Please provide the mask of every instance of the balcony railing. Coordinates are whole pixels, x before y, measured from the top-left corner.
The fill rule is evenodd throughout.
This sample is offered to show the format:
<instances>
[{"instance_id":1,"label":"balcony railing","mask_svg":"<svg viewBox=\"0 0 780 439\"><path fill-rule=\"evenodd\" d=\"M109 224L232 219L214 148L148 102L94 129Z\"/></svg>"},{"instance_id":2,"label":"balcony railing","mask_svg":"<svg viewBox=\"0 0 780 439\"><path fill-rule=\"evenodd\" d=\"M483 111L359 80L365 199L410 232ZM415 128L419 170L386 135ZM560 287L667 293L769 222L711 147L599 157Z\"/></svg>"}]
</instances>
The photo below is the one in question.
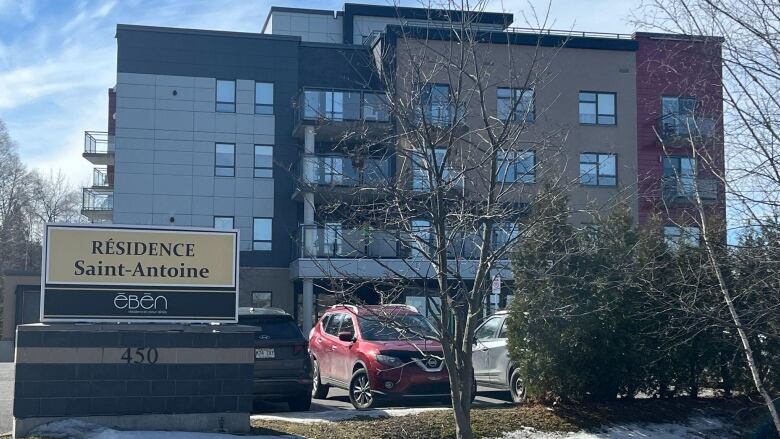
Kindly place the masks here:
<instances>
[{"instance_id":1,"label":"balcony railing","mask_svg":"<svg viewBox=\"0 0 780 439\"><path fill-rule=\"evenodd\" d=\"M389 183L392 176L390 159L384 158L365 158L357 161L350 157L333 155L305 155L301 163L301 179L304 184L326 186L345 186L349 187L360 186L377 186Z\"/></svg>"},{"instance_id":2,"label":"balcony railing","mask_svg":"<svg viewBox=\"0 0 780 439\"><path fill-rule=\"evenodd\" d=\"M338 90L304 89L299 98L297 111L299 120L316 121L363 121L386 122L390 120L388 108L382 92L372 92L356 90Z\"/></svg>"},{"instance_id":3,"label":"balcony railing","mask_svg":"<svg viewBox=\"0 0 780 439\"><path fill-rule=\"evenodd\" d=\"M696 201L696 191L698 190L699 196L702 202L711 202L717 199L718 193L718 182L714 179L706 179L680 178L673 176L669 176L662 179L662 196L665 202L680 202L691 203Z\"/></svg>"},{"instance_id":4,"label":"balcony railing","mask_svg":"<svg viewBox=\"0 0 780 439\"><path fill-rule=\"evenodd\" d=\"M697 115L683 114L676 114L668 114L658 119L657 126L658 133L662 140L669 141L703 140L711 138L715 132L715 119L711 117L705 117Z\"/></svg>"},{"instance_id":5,"label":"balcony railing","mask_svg":"<svg viewBox=\"0 0 780 439\"><path fill-rule=\"evenodd\" d=\"M82 210L88 212L111 211L113 208L113 191L111 190L88 188L83 188L83 199Z\"/></svg>"},{"instance_id":6,"label":"balcony railing","mask_svg":"<svg viewBox=\"0 0 780 439\"><path fill-rule=\"evenodd\" d=\"M93 168L93 174L92 187L109 187L110 183L108 177L107 168Z\"/></svg>"},{"instance_id":7,"label":"balcony railing","mask_svg":"<svg viewBox=\"0 0 780 439\"><path fill-rule=\"evenodd\" d=\"M113 137L106 132L92 131L85 131L84 146L84 152L88 154L106 154L114 152Z\"/></svg>"}]
</instances>

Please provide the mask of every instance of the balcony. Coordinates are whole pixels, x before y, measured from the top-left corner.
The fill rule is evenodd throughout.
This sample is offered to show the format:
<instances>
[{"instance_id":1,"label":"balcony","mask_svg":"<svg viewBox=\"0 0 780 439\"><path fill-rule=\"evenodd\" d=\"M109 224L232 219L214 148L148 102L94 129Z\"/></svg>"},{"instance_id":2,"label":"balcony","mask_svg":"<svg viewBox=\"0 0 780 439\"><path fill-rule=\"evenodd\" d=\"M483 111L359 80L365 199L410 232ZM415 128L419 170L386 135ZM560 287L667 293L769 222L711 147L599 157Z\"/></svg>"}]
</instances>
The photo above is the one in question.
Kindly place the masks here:
<instances>
[{"instance_id":1,"label":"balcony","mask_svg":"<svg viewBox=\"0 0 780 439\"><path fill-rule=\"evenodd\" d=\"M93 222L110 221L113 217L112 213L113 207L113 190L92 187L88 188L83 188L83 201L81 213Z\"/></svg>"},{"instance_id":2,"label":"balcony","mask_svg":"<svg viewBox=\"0 0 780 439\"><path fill-rule=\"evenodd\" d=\"M697 115L672 113L664 116L657 120L657 134L662 142L669 147L675 148L691 146L706 146L715 136L716 119L711 117L706 117Z\"/></svg>"},{"instance_id":3,"label":"balcony","mask_svg":"<svg viewBox=\"0 0 780 439\"><path fill-rule=\"evenodd\" d=\"M304 89L298 98L295 113L295 126L293 136L303 139L306 125L316 125L318 140L336 141L350 135L357 134L368 136L381 134L386 132L390 125L390 114L382 93L356 90L340 90Z\"/></svg>"},{"instance_id":4,"label":"balcony","mask_svg":"<svg viewBox=\"0 0 780 439\"><path fill-rule=\"evenodd\" d=\"M112 180L109 176L106 168L93 168L92 188L109 188L113 186Z\"/></svg>"},{"instance_id":5,"label":"balcony","mask_svg":"<svg viewBox=\"0 0 780 439\"><path fill-rule=\"evenodd\" d=\"M387 158L357 158L338 155L305 155L300 163L297 179L297 192L312 191L319 191L325 189L332 189L336 192L340 191L344 196L356 193L351 188L359 187L363 192L363 189L374 188L387 185L392 182L392 172L391 161Z\"/></svg>"},{"instance_id":6,"label":"balcony","mask_svg":"<svg viewBox=\"0 0 780 439\"><path fill-rule=\"evenodd\" d=\"M106 132L90 131L86 131L84 139L84 148L83 157L93 164L100 166L114 165L114 136L110 135Z\"/></svg>"},{"instance_id":7,"label":"balcony","mask_svg":"<svg viewBox=\"0 0 780 439\"><path fill-rule=\"evenodd\" d=\"M717 180L713 179L707 179L679 178L672 176L667 176L662 179L662 198L665 203L674 204L691 204L696 202L696 191L698 191L702 203L708 204L716 202L718 198L718 190L719 186Z\"/></svg>"},{"instance_id":8,"label":"balcony","mask_svg":"<svg viewBox=\"0 0 780 439\"><path fill-rule=\"evenodd\" d=\"M367 229L356 229L344 228L338 224L324 226L316 225L304 225L300 227L297 241L299 245L297 255L302 258L400 258L407 254L402 247L402 242L399 238L398 232Z\"/></svg>"}]
</instances>

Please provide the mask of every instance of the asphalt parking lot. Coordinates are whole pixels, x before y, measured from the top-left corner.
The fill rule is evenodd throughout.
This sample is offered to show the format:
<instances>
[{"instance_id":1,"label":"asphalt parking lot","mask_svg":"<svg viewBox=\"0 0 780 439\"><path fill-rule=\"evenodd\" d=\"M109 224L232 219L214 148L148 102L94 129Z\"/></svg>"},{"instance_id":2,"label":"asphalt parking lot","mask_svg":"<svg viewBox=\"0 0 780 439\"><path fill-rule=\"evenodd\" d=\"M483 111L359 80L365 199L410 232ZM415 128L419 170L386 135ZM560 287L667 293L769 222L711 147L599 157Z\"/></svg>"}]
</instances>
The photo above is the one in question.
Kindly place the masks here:
<instances>
[{"instance_id":1,"label":"asphalt parking lot","mask_svg":"<svg viewBox=\"0 0 780 439\"><path fill-rule=\"evenodd\" d=\"M0 362L0 434L8 433L12 431L12 410L14 386L14 362Z\"/></svg>"},{"instance_id":2,"label":"asphalt parking lot","mask_svg":"<svg viewBox=\"0 0 780 439\"><path fill-rule=\"evenodd\" d=\"M346 390L331 388L329 393L327 399L313 399L310 412L319 412L335 410L355 410L349 400L348 394ZM508 392L502 392L487 388L479 387L478 394L473 407L495 407L505 405L512 405ZM420 400L405 401L403 406L393 403L381 406L382 409L393 409L411 407L417 408L436 407L447 408L449 405L441 401L426 399L418 399ZM285 403L275 403L255 401L254 413L259 414L269 414L277 412L285 412L289 410Z\"/></svg>"}]
</instances>

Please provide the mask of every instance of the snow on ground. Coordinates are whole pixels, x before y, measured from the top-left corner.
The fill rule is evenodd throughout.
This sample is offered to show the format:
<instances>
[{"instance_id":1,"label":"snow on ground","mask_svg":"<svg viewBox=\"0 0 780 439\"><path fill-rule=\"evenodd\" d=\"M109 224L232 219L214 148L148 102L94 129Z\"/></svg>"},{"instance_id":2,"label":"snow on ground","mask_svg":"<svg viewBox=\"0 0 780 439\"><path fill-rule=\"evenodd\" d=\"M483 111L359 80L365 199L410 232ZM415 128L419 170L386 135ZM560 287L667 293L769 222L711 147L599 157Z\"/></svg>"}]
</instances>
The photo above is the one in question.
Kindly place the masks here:
<instances>
[{"instance_id":1,"label":"snow on ground","mask_svg":"<svg viewBox=\"0 0 780 439\"><path fill-rule=\"evenodd\" d=\"M216 433L177 432L163 431L121 431L108 428L99 425L78 420L65 420L45 424L36 428L31 432L30 436L41 436L49 438L76 439L240 439L264 439L297 438L297 436L240 436Z\"/></svg>"},{"instance_id":2,"label":"snow on ground","mask_svg":"<svg viewBox=\"0 0 780 439\"><path fill-rule=\"evenodd\" d=\"M732 437L727 431L727 426L717 419L702 417L695 417L682 424L663 423L643 424L623 424L609 427L600 432L579 432L571 433L543 432L530 428L526 428L513 432L504 434L500 439L641 439L645 438L662 439L698 439L712 437Z\"/></svg>"},{"instance_id":3,"label":"snow on ground","mask_svg":"<svg viewBox=\"0 0 780 439\"><path fill-rule=\"evenodd\" d=\"M420 408L388 409L356 410L330 410L318 412L298 412L282 413L271 415L252 415L251 420L261 420L284 421L299 423L335 422L364 417L378 418L402 416L418 414L423 412L449 410L449 408L443 407L424 407Z\"/></svg>"}]
</instances>

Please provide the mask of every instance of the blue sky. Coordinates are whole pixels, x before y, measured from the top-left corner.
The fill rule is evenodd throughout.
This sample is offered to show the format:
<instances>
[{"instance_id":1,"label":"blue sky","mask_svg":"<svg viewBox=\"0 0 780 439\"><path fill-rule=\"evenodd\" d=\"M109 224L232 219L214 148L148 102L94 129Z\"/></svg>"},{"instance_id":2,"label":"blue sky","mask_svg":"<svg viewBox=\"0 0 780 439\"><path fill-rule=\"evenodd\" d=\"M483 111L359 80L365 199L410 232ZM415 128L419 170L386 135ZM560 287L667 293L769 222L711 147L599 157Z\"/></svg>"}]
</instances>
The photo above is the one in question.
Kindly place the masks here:
<instances>
[{"instance_id":1,"label":"blue sky","mask_svg":"<svg viewBox=\"0 0 780 439\"><path fill-rule=\"evenodd\" d=\"M343 1L321 0L6 0L0 0L0 119L5 121L12 136L18 142L23 160L32 168L63 170L75 185L86 185L91 175L89 163L81 157L84 130L107 130L107 89L115 85L116 61L115 25L119 23L255 32L260 32L270 5L326 9L342 9ZM593 31L631 33L633 29L626 19L639 0L551 0L547 27ZM515 14L515 26L524 27L525 21L534 15L544 15L548 6L548 0L490 0L489 10L504 10ZM366 3L392 4L392 0L362 0ZM419 6L419 1L401 1L405 6Z\"/></svg>"}]
</instances>

